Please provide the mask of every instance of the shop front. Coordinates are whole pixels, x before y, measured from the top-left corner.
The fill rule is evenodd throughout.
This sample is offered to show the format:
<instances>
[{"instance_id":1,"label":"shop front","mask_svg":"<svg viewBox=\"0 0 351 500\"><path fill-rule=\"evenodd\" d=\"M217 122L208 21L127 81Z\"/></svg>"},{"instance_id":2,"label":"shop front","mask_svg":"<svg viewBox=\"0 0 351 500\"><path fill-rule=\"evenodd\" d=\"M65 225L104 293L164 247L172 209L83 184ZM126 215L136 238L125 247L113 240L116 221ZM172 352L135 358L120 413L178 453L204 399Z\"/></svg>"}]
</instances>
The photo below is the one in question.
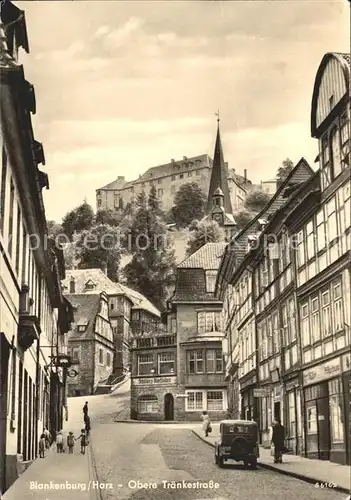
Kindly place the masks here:
<instances>
[{"instance_id":1,"label":"shop front","mask_svg":"<svg viewBox=\"0 0 351 500\"><path fill-rule=\"evenodd\" d=\"M348 402L349 374L350 359L348 354L333 359L303 371L304 401L305 452L305 457L322 460L329 460L336 463L345 464L349 461L349 420L350 410Z\"/></svg>"},{"instance_id":2,"label":"shop front","mask_svg":"<svg viewBox=\"0 0 351 500\"><path fill-rule=\"evenodd\" d=\"M241 399L241 413L240 418L244 420L254 420L258 422L258 407L257 398L254 397L254 389L257 388L257 379L256 372L254 373L250 372L245 376L239 379Z\"/></svg>"},{"instance_id":3,"label":"shop front","mask_svg":"<svg viewBox=\"0 0 351 500\"><path fill-rule=\"evenodd\" d=\"M135 377L131 379L131 418L137 420L155 420L160 421L164 420L169 421L175 420L176 412L177 384L177 380L176 376L157 376L153 377Z\"/></svg>"}]
</instances>

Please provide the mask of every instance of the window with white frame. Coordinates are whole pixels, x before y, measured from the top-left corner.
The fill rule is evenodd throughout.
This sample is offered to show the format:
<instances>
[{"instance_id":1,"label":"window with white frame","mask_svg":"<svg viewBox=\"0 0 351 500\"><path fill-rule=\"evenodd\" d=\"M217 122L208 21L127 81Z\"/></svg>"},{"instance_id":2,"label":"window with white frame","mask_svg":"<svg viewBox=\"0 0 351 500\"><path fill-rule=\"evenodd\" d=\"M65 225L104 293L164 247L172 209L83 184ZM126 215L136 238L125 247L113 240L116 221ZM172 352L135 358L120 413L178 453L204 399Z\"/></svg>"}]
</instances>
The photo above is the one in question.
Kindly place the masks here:
<instances>
[{"instance_id":1,"label":"window with white frame","mask_svg":"<svg viewBox=\"0 0 351 500\"><path fill-rule=\"evenodd\" d=\"M319 298L317 294L317 296L311 298L311 325L312 343L318 342L321 338L320 318L319 303Z\"/></svg>"},{"instance_id":2,"label":"window with white frame","mask_svg":"<svg viewBox=\"0 0 351 500\"><path fill-rule=\"evenodd\" d=\"M156 395L142 395L138 397L137 405L138 409L138 413L157 413L159 409L159 407L158 400Z\"/></svg>"},{"instance_id":3,"label":"window with white frame","mask_svg":"<svg viewBox=\"0 0 351 500\"><path fill-rule=\"evenodd\" d=\"M334 327L334 331L337 332L343 329L344 325L343 303L342 298L341 282L336 282L332 284L333 298L333 307Z\"/></svg>"},{"instance_id":4,"label":"window with white frame","mask_svg":"<svg viewBox=\"0 0 351 500\"><path fill-rule=\"evenodd\" d=\"M343 169L347 168L350 164L350 125L348 117L346 111L340 118L340 125L341 147L341 168Z\"/></svg>"},{"instance_id":5,"label":"window with white frame","mask_svg":"<svg viewBox=\"0 0 351 500\"><path fill-rule=\"evenodd\" d=\"M186 411L199 411L204 410L204 395L203 391L186 391L187 398L186 399Z\"/></svg>"},{"instance_id":6,"label":"window with white frame","mask_svg":"<svg viewBox=\"0 0 351 500\"><path fill-rule=\"evenodd\" d=\"M290 341L289 337L288 320L288 313L287 304L284 304L282 307L282 317L283 341L285 346L289 345Z\"/></svg>"},{"instance_id":7,"label":"window with white frame","mask_svg":"<svg viewBox=\"0 0 351 500\"><path fill-rule=\"evenodd\" d=\"M187 365L188 373L190 374L203 373L204 371L204 367L203 350L199 349L200 350L191 350L187 352Z\"/></svg>"},{"instance_id":8,"label":"window with white frame","mask_svg":"<svg viewBox=\"0 0 351 500\"><path fill-rule=\"evenodd\" d=\"M340 223L340 234L343 235L350 226L351 222L351 213L350 215L351 209L350 201L351 191L351 183L349 180L348 183L339 189L339 201L340 207L339 211Z\"/></svg>"},{"instance_id":9,"label":"window with white frame","mask_svg":"<svg viewBox=\"0 0 351 500\"><path fill-rule=\"evenodd\" d=\"M327 204L326 208L327 212L327 230L328 242L332 242L338 235L338 233L336 207L335 197L333 197Z\"/></svg>"},{"instance_id":10,"label":"window with white frame","mask_svg":"<svg viewBox=\"0 0 351 500\"><path fill-rule=\"evenodd\" d=\"M295 397L295 393L296 392L292 391L288 393L289 410L288 414L289 418L289 428L288 426L289 432L289 436L291 437L295 437L296 435L296 412Z\"/></svg>"},{"instance_id":11,"label":"window with white frame","mask_svg":"<svg viewBox=\"0 0 351 500\"><path fill-rule=\"evenodd\" d=\"M139 354L137 358L138 374L139 375L147 375L151 374L151 370L153 369L154 359L153 361L153 356L152 352L147 354Z\"/></svg>"},{"instance_id":12,"label":"window with white frame","mask_svg":"<svg viewBox=\"0 0 351 500\"><path fill-rule=\"evenodd\" d=\"M213 270L207 270L206 273L206 292L213 293L214 293L215 289L216 278L217 276L217 271Z\"/></svg>"},{"instance_id":13,"label":"window with white frame","mask_svg":"<svg viewBox=\"0 0 351 500\"><path fill-rule=\"evenodd\" d=\"M224 402L223 391L208 391L207 394L207 411L223 411L224 407Z\"/></svg>"},{"instance_id":14,"label":"window with white frame","mask_svg":"<svg viewBox=\"0 0 351 500\"><path fill-rule=\"evenodd\" d=\"M328 137L326 133L325 135L321 141L321 157L322 163L321 176L321 180L322 188L325 189L330 185L331 181L331 171L329 155L329 150Z\"/></svg>"},{"instance_id":15,"label":"window with white frame","mask_svg":"<svg viewBox=\"0 0 351 500\"><path fill-rule=\"evenodd\" d=\"M322 327L323 335L324 337L330 335L332 332L331 308L330 305L330 292L329 287L322 291Z\"/></svg>"},{"instance_id":16,"label":"window with white frame","mask_svg":"<svg viewBox=\"0 0 351 500\"><path fill-rule=\"evenodd\" d=\"M316 218L317 230L317 251L319 252L323 250L326 246L326 231L323 207L317 214Z\"/></svg>"},{"instance_id":17,"label":"window with white frame","mask_svg":"<svg viewBox=\"0 0 351 500\"><path fill-rule=\"evenodd\" d=\"M279 313L275 312L272 317L273 338L273 349L274 353L275 353L279 352L280 344L279 335L278 318L278 314Z\"/></svg>"},{"instance_id":18,"label":"window with white frame","mask_svg":"<svg viewBox=\"0 0 351 500\"><path fill-rule=\"evenodd\" d=\"M270 315L267 319L267 352L268 356L271 356L273 353L273 337L272 318Z\"/></svg>"},{"instance_id":19,"label":"window with white frame","mask_svg":"<svg viewBox=\"0 0 351 500\"><path fill-rule=\"evenodd\" d=\"M165 352L158 354L158 374L162 375L163 374L170 374L174 373L175 369L175 353L173 352Z\"/></svg>"},{"instance_id":20,"label":"window with white frame","mask_svg":"<svg viewBox=\"0 0 351 500\"><path fill-rule=\"evenodd\" d=\"M301 326L302 342L303 346L311 345L310 344L310 336L309 315L309 306L307 301L306 303L302 304L301 307Z\"/></svg>"},{"instance_id":21,"label":"window with white frame","mask_svg":"<svg viewBox=\"0 0 351 500\"><path fill-rule=\"evenodd\" d=\"M302 267L305 263L305 248L304 233L305 232L301 231L297 234L297 263L298 267Z\"/></svg>"},{"instance_id":22,"label":"window with white frame","mask_svg":"<svg viewBox=\"0 0 351 500\"><path fill-rule=\"evenodd\" d=\"M219 311L203 311L198 313L197 317L198 321L198 333L218 332L222 332L222 313Z\"/></svg>"},{"instance_id":23,"label":"window with white frame","mask_svg":"<svg viewBox=\"0 0 351 500\"><path fill-rule=\"evenodd\" d=\"M209 373L222 373L223 369L223 362L222 349L207 349L206 352L206 372Z\"/></svg>"},{"instance_id":24,"label":"window with white frame","mask_svg":"<svg viewBox=\"0 0 351 500\"><path fill-rule=\"evenodd\" d=\"M315 255L315 245L314 226L313 221L311 221L307 224L306 229L307 249L307 260L308 260L312 259Z\"/></svg>"},{"instance_id":25,"label":"window with white frame","mask_svg":"<svg viewBox=\"0 0 351 500\"><path fill-rule=\"evenodd\" d=\"M296 317L295 306L295 302L294 298L290 298L292 299L289 299L289 324L290 338L290 342L292 342L296 340L297 333L296 326Z\"/></svg>"},{"instance_id":26,"label":"window with white frame","mask_svg":"<svg viewBox=\"0 0 351 500\"><path fill-rule=\"evenodd\" d=\"M341 164L341 158L340 139L339 130L335 127L330 134L331 153L333 172L333 176L334 180L342 171Z\"/></svg>"}]
</instances>

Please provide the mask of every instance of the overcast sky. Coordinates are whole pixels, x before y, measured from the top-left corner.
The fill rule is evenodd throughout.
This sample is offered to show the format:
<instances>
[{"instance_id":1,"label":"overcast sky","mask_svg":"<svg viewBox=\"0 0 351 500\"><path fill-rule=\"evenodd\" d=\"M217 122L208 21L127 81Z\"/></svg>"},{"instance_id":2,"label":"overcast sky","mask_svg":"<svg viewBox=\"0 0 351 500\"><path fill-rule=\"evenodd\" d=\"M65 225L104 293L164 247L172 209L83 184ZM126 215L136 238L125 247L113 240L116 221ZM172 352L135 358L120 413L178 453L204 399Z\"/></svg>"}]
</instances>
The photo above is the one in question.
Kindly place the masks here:
<instances>
[{"instance_id":1,"label":"overcast sky","mask_svg":"<svg viewBox=\"0 0 351 500\"><path fill-rule=\"evenodd\" d=\"M256 182L273 177L282 160L289 156L295 163L303 156L312 163L317 153L317 142L310 138L310 106L315 75L321 59L327 51L349 51L349 5L345 0L325 1L292 0L288 1L179 2L175 1L113 2L16 2L25 11L31 53L21 55L26 77L36 87L37 113L33 120L36 139L43 142L51 190L44 191L47 218L57 220L85 199L95 207L95 190L123 175L130 181L149 168L176 159L207 153L212 157L216 130L215 111L220 110L222 138L226 162L240 174L247 168L249 178Z\"/></svg>"}]
</instances>

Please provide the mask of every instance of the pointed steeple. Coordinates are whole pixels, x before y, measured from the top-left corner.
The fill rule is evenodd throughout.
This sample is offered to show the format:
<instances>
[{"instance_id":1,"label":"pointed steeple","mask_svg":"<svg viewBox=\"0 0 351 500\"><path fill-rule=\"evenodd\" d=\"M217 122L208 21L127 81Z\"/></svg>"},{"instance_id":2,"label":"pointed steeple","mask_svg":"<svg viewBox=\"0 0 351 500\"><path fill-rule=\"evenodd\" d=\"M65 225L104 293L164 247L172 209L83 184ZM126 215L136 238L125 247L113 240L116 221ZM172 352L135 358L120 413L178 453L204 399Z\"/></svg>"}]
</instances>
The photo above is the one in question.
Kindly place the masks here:
<instances>
[{"instance_id":1,"label":"pointed steeple","mask_svg":"<svg viewBox=\"0 0 351 500\"><path fill-rule=\"evenodd\" d=\"M217 134L215 147L213 161L207 204L207 213L210 214L213 206L213 200L217 189L220 188L223 193L223 204L225 213L232 214L232 208L228 183L228 175L227 168L225 164L221 140L219 122L219 111L217 117L218 126L217 127Z\"/></svg>"}]
</instances>

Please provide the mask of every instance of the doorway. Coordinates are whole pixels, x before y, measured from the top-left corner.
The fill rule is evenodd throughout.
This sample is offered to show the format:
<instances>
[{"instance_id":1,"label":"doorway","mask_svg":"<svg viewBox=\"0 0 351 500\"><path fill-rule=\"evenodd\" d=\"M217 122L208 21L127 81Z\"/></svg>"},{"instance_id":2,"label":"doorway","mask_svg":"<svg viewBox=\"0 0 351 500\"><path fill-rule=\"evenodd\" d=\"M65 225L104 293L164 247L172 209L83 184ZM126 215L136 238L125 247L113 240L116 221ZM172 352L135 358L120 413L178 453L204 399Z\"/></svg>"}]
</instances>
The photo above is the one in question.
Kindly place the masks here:
<instances>
[{"instance_id":1,"label":"doorway","mask_svg":"<svg viewBox=\"0 0 351 500\"><path fill-rule=\"evenodd\" d=\"M165 395L164 400L164 417L166 421L170 421L174 420L174 399L172 394L169 393Z\"/></svg>"},{"instance_id":2,"label":"doorway","mask_svg":"<svg viewBox=\"0 0 351 500\"><path fill-rule=\"evenodd\" d=\"M3 333L0 332L0 351L1 355L0 374L0 494L6 492L6 444L7 436L6 432L7 428L7 406L8 384L8 377L9 359L10 347Z\"/></svg>"},{"instance_id":3,"label":"doorway","mask_svg":"<svg viewBox=\"0 0 351 500\"><path fill-rule=\"evenodd\" d=\"M281 403L279 402L275 402L274 405L274 420L279 421L281 421Z\"/></svg>"}]
</instances>

